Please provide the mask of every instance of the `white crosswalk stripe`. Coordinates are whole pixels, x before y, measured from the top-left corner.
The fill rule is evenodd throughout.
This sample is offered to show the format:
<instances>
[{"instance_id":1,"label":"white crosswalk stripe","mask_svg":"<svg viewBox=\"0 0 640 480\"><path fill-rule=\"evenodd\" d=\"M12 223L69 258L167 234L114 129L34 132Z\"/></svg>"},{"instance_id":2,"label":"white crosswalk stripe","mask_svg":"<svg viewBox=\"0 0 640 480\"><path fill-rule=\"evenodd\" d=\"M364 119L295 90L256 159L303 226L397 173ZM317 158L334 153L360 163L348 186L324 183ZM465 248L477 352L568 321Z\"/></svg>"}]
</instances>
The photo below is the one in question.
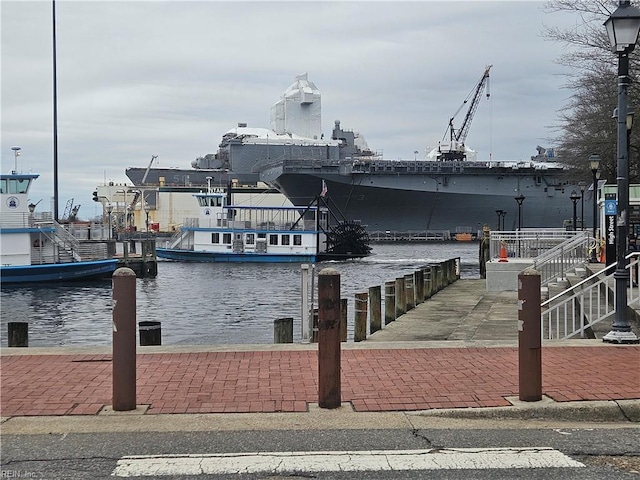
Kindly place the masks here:
<instances>
[{"instance_id":1,"label":"white crosswalk stripe","mask_svg":"<svg viewBox=\"0 0 640 480\"><path fill-rule=\"evenodd\" d=\"M394 450L360 451L283 452L234 453L191 455L127 456L119 460L112 475L122 477L177 475L222 474L279 473L349 471L387 471L453 469L522 469L545 468L575 468L586 466L570 458L561 452L550 448L453 448L436 450Z\"/></svg>"}]
</instances>

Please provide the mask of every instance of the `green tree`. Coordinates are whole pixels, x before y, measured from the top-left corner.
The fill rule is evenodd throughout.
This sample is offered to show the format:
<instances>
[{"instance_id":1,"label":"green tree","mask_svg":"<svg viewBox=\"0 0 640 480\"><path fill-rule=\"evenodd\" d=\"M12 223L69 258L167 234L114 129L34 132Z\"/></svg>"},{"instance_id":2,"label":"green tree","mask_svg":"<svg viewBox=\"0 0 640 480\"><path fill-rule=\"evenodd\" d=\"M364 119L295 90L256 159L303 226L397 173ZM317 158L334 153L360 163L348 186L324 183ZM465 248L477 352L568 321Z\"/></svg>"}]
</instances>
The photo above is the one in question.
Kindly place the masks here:
<instances>
[{"instance_id":1,"label":"green tree","mask_svg":"<svg viewBox=\"0 0 640 480\"><path fill-rule=\"evenodd\" d=\"M586 179L591 178L587 162L592 152L601 156L601 177L611 183L616 183L617 143L617 122L611 117L617 105L617 55L613 54L603 23L618 6L618 1L578 0L554 0L546 3L544 8L547 13L562 12L574 12L578 22L568 30L548 26L543 33L545 38L566 44L567 52L556 60L560 64L569 67L570 72L564 85L571 93L567 104L558 111L558 123L554 125L555 139L559 157L574 169L574 176ZM637 48L630 56L630 69L629 106L636 109L635 126L631 133L629 158L630 182L637 183L640 179L639 152L640 128L640 86L637 81L640 70L640 59Z\"/></svg>"}]
</instances>

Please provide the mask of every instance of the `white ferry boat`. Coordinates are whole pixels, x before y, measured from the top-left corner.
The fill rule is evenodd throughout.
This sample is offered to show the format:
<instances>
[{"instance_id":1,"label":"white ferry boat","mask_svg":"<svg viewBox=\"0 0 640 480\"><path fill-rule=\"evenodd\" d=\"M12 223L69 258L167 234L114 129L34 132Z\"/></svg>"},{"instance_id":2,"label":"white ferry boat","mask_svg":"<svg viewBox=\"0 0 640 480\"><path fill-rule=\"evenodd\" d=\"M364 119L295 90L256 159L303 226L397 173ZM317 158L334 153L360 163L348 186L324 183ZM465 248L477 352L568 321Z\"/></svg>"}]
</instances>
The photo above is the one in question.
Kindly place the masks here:
<instances>
[{"instance_id":1,"label":"white ferry boat","mask_svg":"<svg viewBox=\"0 0 640 480\"><path fill-rule=\"evenodd\" d=\"M156 251L158 258L183 261L219 262L312 263L322 259L348 258L367 255L370 251L366 232L358 226L342 220L334 227L329 226L331 214L329 208L320 201L308 206L248 206L232 204L229 194L223 189L207 187L207 191L194 194L199 206L199 218L186 219L180 229L164 246L157 246Z\"/></svg>"}]
</instances>

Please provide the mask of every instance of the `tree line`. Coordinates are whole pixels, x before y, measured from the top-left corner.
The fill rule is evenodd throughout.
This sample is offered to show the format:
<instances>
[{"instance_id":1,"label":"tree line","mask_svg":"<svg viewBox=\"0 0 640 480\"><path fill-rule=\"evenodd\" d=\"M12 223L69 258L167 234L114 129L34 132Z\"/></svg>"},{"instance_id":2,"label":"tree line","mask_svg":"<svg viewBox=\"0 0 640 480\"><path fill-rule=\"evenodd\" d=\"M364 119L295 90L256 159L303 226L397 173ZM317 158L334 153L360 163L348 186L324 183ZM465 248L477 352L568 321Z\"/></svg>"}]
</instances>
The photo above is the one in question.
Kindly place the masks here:
<instances>
[{"instance_id":1,"label":"tree line","mask_svg":"<svg viewBox=\"0 0 640 480\"><path fill-rule=\"evenodd\" d=\"M568 67L567 79L564 86L570 93L567 103L559 109L556 124L552 126L553 142L556 146L557 156L573 169L572 178L587 180L592 179L587 160L592 153L601 156L600 177L610 183L616 183L617 146L617 122L612 117L617 104L618 90L617 55L612 52L610 43L603 24L618 6L619 1L577 0L553 0L545 3L544 8L546 13L571 12L576 15L577 23L569 29L546 27L543 31L543 36L550 40L563 43L568 51L557 59L558 64ZM629 144L629 183L640 183L639 145L640 135L640 88L638 76L640 72L639 49L635 49L629 57L631 83L629 87L629 107L635 110L634 127L631 132Z\"/></svg>"}]
</instances>

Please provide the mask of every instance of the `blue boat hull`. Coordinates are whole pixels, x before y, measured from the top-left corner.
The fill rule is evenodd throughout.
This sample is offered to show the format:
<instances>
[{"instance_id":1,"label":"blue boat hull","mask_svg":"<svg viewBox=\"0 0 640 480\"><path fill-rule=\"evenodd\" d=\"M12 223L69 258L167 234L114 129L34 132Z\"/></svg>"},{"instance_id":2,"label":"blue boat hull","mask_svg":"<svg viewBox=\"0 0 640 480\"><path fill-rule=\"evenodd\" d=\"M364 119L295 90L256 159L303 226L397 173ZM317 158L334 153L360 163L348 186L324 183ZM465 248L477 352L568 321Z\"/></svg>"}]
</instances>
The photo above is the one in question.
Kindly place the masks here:
<instances>
[{"instance_id":1,"label":"blue boat hull","mask_svg":"<svg viewBox=\"0 0 640 480\"><path fill-rule=\"evenodd\" d=\"M15 266L4 266L0 267L0 279L3 284L34 283L63 281L86 280L109 277L115 270L118 262L117 258L105 260L52 264L35 265Z\"/></svg>"},{"instance_id":2,"label":"blue boat hull","mask_svg":"<svg viewBox=\"0 0 640 480\"><path fill-rule=\"evenodd\" d=\"M226 253L204 252L197 252L186 250L174 249L156 248L156 257L179 261L204 262L210 262L227 263L231 262L246 263L313 263L317 260L315 255L279 255L259 253Z\"/></svg>"}]
</instances>

